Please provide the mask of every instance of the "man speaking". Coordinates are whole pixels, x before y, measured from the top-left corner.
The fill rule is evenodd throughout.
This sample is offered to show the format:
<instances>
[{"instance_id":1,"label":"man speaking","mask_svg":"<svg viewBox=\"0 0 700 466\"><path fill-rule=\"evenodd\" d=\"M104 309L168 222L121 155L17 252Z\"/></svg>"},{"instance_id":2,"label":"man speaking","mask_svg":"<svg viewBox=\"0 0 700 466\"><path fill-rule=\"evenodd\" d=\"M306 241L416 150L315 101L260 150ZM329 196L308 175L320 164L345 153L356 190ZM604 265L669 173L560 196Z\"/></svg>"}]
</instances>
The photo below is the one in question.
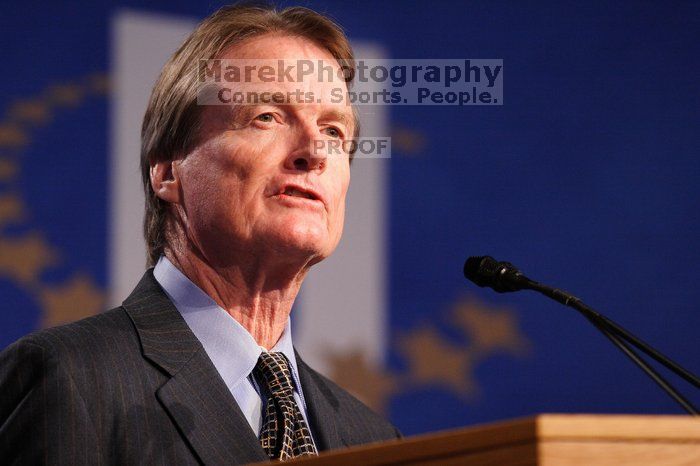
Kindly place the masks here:
<instances>
[{"instance_id":1,"label":"man speaking","mask_svg":"<svg viewBox=\"0 0 700 466\"><path fill-rule=\"evenodd\" d=\"M262 79L254 74L241 87L248 91L317 98L284 100L260 99L224 105L201 105L200 60L323 61L339 68L353 58L350 45L339 27L323 16L304 8L275 9L255 6L233 6L222 9L202 22L164 67L156 83L143 121L141 163L146 199L144 228L151 267L122 306L94 317L27 336L6 349L0 356L0 457L3 464L236 464L275 459L284 460L325 450L399 437L397 430L343 390L308 367L293 349L289 314L308 269L331 254L342 237L345 198L350 178L350 154L328 155L317 142L351 140L359 129L351 105L327 98L338 84L310 74L301 82Z\"/></svg>"}]
</instances>

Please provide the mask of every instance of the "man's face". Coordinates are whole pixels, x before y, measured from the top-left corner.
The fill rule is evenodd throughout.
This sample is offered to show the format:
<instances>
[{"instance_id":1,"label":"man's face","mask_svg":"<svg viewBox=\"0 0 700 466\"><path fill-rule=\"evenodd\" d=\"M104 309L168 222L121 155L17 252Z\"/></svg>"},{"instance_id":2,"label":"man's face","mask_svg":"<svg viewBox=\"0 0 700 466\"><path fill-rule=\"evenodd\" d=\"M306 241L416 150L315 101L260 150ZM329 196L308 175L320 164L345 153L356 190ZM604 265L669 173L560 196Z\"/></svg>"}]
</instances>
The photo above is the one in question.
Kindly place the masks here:
<instances>
[{"instance_id":1,"label":"man's face","mask_svg":"<svg viewBox=\"0 0 700 466\"><path fill-rule=\"evenodd\" d=\"M339 242L343 227L345 200L350 178L348 154L327 155L324 151L314 152L314 141L352 138L353 122L352 108L344 102L332 104L329 97L332 89L345 86L337 81L321 83L315 75L306 77L304 82L262 82L242 83L241 90L301 91L324 97L321 103L261 104L238 106L207 106L203 112L199 146L178 163L177 167L181 182L181 205L177 207L184 221L187 238L204 256L209 263L224 266L234 263L241 251L275 253L280 261L305 260L314 263L330 255ZM306 39L266 34L229 48L221 59L284 59L287 64L302 59L337 64L330 54Z\"/></svg>"}]
</instances>

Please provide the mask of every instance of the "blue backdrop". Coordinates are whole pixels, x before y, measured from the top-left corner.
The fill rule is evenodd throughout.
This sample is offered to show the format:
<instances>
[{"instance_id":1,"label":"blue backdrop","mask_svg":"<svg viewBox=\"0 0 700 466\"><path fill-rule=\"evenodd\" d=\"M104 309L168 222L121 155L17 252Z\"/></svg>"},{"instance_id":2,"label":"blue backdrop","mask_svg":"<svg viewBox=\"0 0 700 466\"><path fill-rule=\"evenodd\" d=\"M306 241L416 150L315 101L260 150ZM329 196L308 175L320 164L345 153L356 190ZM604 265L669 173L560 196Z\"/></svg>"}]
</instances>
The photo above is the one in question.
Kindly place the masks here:
<instances>
[{"instance_id":1,"label":"blue backdrop","mask_svg":"<svg viewBox=\"0 0 700 466\"><path fill-rule=\"evenodd\" d=\"M388 189L390 204L390 351L387 365L368 388L395 423L408 434L542 412L677 413L679 409L576 313L529 293L498 296L465 283L460 269L468 255L487 254L516 263L534 278L570 290L696 372L700 371L698 344L700 289L695 271L700 261L700 58L700 2L385 2L299 1L336 18L353 38L384 43L393 58L499 58L504 60L504 105L491 107L399 106L391 108L393 148ZM221 3L159 0L78 3L10 2L0 7L0 254L0 348L33 329L59 321L76 298L98 303L109 279L106 275L109 90L103 79L109 72L110 16L123 7L203 19Z\"/></svg>"}]
</instances>

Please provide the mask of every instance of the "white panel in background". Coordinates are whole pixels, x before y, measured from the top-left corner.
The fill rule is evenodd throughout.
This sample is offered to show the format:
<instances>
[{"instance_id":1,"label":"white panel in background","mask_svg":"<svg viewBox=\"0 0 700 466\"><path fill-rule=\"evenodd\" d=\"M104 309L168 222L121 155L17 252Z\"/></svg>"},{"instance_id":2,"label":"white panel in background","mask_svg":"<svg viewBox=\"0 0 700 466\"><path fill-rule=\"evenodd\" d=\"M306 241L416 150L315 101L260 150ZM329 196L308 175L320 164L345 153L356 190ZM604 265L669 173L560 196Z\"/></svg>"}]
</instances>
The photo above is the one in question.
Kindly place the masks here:
<instances>
[{"instance_id":1,"label":"white panel in background","mask_svg":"<svg viewBox=\"0 0 700 466\"><path fill-rule=\"evenodd\" d=\"M388 159L359 159L353 162L343 238L334 255L314 268L305 282L295 310L294 323L295 344L308 362L323 373L329 371L327 355L336 353L361 350L372 362L381 363L385 353L388 272L386 268L387 255L385 244L387 206L385 201L388 181ZM113 84L112 127L110 277L110 305L118 305L131 292L145 270L145 248L142 233L142 223L144 203L139 166L141 124L152 87L164 63L193 29L196 22L168 16L127 11L115 15L112 28L112 76ZM362 136L388 136L388 106L360 106ZM379 50L370 44L354 43L356 57L377 58L382 56Z\"/></svg>"},{"instance_id":2,"label":"white panel in background","mask_svg":"<svg viewBox=\"0 0 700 466\"><path fill-rule=\"evenodd\" d=\"M161 15L124 11L116 14L112 20L111 69L112 86L111 145L112 153L110 178L111 182L110 201L111 219L108 257L110 282L109 306L119 305L128 296L140 279L145 269L146 250L142 232L142 223L144 208L144 198L139 166L141 125L151 90L165 62L194 28L195 22Z\"/></svg>"},{"instance_id":3,"label":"white panel in background","mask_svg":"<svg viewBox=\"0 0 700 466\"><path fill-rule=\"evenodd\" d=\"M388 314L388 256L386 236L388 225L388 207L389 159L368 159L354 160L351 169L351 181L348 195L344 233L338 248L333 255L313 268L302 286L298 315L294 316L293 328L295 344L306 361L317 370L328 375L331 371L329 356L346 352L362 352L370 363L382 364L386 353ZM358 106L361 120L361 137L389 137L389 107L385 105ZM386 56L379 47L368 43L352 43L357 58L382 58ZM382 89L370 83L357 83L352 90L358 91Z\"/></svg>"}]
</instances>

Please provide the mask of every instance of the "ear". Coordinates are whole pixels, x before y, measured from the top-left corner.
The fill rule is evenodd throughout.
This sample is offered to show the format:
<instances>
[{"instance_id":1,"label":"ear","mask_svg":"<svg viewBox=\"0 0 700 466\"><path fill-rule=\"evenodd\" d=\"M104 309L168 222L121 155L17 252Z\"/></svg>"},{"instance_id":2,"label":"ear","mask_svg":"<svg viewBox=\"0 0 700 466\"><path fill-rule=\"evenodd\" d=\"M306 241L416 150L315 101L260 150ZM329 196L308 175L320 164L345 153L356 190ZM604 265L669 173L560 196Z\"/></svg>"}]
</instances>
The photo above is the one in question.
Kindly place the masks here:
<instances>
[{"instance_id":1,"label":"ear","mask_svg":"<svg viewBox=\"0 0 700 466\"><path fill-rule=\"evenodd\" d=\"M157 197L169 203L177 204L180 203L181 193L180 179L178 171L179 165L178 160L167 160L153 163L150 167L150 180L153 191Z\"/></svg>"}]
</instances>

